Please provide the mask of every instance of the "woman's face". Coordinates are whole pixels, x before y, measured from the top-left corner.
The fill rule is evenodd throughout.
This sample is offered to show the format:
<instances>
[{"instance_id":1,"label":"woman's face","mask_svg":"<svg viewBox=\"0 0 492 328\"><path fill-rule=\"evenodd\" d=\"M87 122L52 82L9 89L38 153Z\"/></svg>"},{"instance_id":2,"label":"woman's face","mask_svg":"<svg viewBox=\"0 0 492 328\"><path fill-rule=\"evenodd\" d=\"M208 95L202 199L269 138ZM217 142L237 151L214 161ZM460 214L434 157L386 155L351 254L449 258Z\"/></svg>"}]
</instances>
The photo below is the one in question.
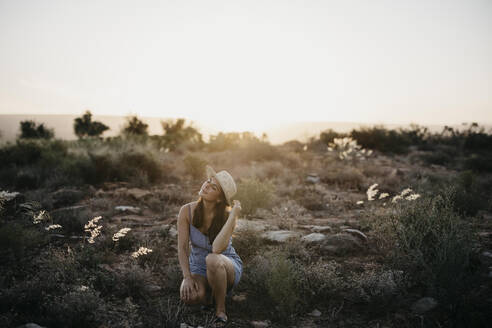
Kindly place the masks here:
<instances>
[{"instance_id":1,"label":"woman's face","mask_svg":"<svg viewBox=\"0 0 492 328\"><path fill-rule=\"evenodd\" d=\"M220 185L215 177L212 177L208 179L203 183L199 192L199 196L200 196L206 200L211 201L216 201L220 199L221 189Z\"/></svg>"}]
</instances>

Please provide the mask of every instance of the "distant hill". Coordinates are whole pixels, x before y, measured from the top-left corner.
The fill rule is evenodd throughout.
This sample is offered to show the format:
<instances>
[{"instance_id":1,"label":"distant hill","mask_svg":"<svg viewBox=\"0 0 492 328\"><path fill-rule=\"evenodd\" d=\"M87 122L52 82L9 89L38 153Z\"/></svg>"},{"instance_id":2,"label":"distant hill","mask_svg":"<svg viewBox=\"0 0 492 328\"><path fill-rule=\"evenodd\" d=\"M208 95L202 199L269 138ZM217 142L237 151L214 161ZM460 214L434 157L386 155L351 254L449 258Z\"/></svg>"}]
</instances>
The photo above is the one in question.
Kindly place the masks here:
<instances>
[{"instance_id":1,"label":"distant hill","mask_svg":"<svg viewBox=\"0 0 492 328\"><path fill-rule=\"evenodd\" d=\"M354 128L367 127L375 124L369 124L349 122L298 122L296 123L281 123L277 126L265 130L269 141L273 144L280 144L290 140L306 141L312 136L319 136L319 133L328 129L332 129L339 132L348 132ZM0 126L1 140L12 141L17 137L20 132L19 126L20 121L27 120L33 120L39 123L43 123L50 128L54 128L56 138L72 140L77 138L73 131L73 123L75 118L82 115L47 115L25 114L0 114ZM93 120L100 121L110 127L110 130L106 131L103 136L113 136L118 135L125 121L125 116L113 116L93 115ZM149 134L162 134L163 132L160 121L167 118L147 117L138 117L149 125ZM209 135L221 132L209 126L202 125L197 122L186 120L190 123L202 133L204 140L208 140ZM444 125L425 125L433 132L441 131ZM408 125L399 124L384 124L386 128L408 127ZM489 131L492 127L489 123L489 125L482 125ZM461 125L455 125L452 127L461 128Z\"/></svg>"}]
</instances>

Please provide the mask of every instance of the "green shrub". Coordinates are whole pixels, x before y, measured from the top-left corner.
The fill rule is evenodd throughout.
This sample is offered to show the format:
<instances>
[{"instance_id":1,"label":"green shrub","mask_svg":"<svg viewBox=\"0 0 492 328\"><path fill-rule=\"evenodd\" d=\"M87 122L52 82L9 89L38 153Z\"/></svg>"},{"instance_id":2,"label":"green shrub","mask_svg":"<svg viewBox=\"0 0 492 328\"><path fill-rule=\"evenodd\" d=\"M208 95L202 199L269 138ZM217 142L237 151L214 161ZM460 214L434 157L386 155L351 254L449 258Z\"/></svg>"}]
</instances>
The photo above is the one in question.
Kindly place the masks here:
<instances>
[{"instance_id":1,"label":"green shrub","mask_svg":"<svg viewBox=\"0 0 492 328\"><path fill-rule=\"evenodd\" d=\"M303 263L300 261L295 261L297 273L296 287L303 303L304 308L308 309L324 303L328 304L329 301L334 298L339 298L341 291L345 288L343 276L340 270L341 266L336 261L332 260L325 263L320 259L318 261L309 263Z\"/></svg>"},{"instance_id":2,"label":"green shrub","mask_svg":"<svg viewBox=\"0 0 492 328\"><path fill-rule=\"evenodd\" d=\"M13 258L18 260L23 257L26 251L32 251L47 242L46 234L43 232L38 230L37 227L28 226L15 222L8 222L0 225L0 251L5 255L12 254ZM5 261L7 259L2 256Z\"/></svg>"},{"instance_id":3,"label":"green shrub","mask_svg":"<svg viewBox=\"0 0 492 328\"><path fill-rule=\"evenodd\" d=\"M109 129L109 127L100 122L96 121L92 121L92 114L90 111L86 111L82 117L74 118L74 131L78 138L89 137L94 137L92 136L98 137L105 131Z\"/></svg>"},{"instance_id":4,"label":"green shrub","mask_svg":"<svg viewBox=\"0 0 492 328\"><path fill-rule=\"evenodd\" d=\"M90 289L83 291L76 290L60 296L56 296L51 300L42 305L46 312L47 318L47 322L50 327L95 327L102 324L106 315L107 307L105 302L99 295L99 293Z\"/></svg>"},{"instance_id":5,"label":"green shrub","mask_svg":"<svg viewBox=\"0 0 492 328\"><path fill-rule=\"evenodd\" d=\"M207 163L207 161L199 157L192 155L187 155L183 160L185 168L187 174L192 177L193 180L197 180L202 178L205 174L205 167Z\"/></svg>"},{"instance_id":6,"label":"green shrub","mask_svg":"<svg viewBox=\"0 0 492 328\"><path fill-rule=\"evenodd\" d=\"M287 259L284 253L277 253L270 259L271 263L271 270L266 282L268 293L270 297L275 303L278 309L277 315L279 320L288 322L293 319L293 315L296 311L296 307L300 300L297 287L298 274L293 263Z\"/></svg>"},{"instance_id":7,"label":"green shrub","mask_svg":"<svg viewBox=\"0 0 492 328\"><path fill-rule=\"evenodd\" d=\"M244 262L248 261L256 255L261 247L263 241L260 235L256 230L252 229L244 229L239 232L235 232L232 240L233 246Z\"/></svg>"},{"instance_id":8,"label":"green shrub","mask_svg":"<svg viewBox=\"0 0 492 328\"><path fill-rule=\"evenodd\" d=\"M358 142L363 148L377 150L386 153L394 153L399 154L406 153L411 144L411 140L401 133L396 130L389 130L381 126L373 126L375 127L366 128L362 127L357 130L351 130L350 136Z\"/></svg>"},{"instance_id":9,"label":"green shrub","mask_svg":"<svg viewBox=\"0 0 492 328\"><path fill-rule=\"evenodd\" d=\"M44 123L38 124L32 120L20 121L20 127L21 133L19 138L30 139L50 139L54 137L54 130L48 128L44 126Z\"/></svg>"},{"instance_id":10,"label":"green shrub","mask_svg":"<svg viewBox=\"0 0 492 328\"><path fill-rule=\"evenodd\" d=\"M396 268L408 273L413 283L423 285L429 295L433 295L444 303L456 305L470 284L468 272L470 256L472 252L473 238L469 227L459 214L455 212L452 194L449 190L433 197L424 197L412 202L401 202L390 216L389 231L394 237L395 244L391 257L392 262Z\"/></svg>"},{"instance_id":11,"label":"green shrub","mask_svg":"<svg viewBox=\"0 0 492 328\"><path fill-rule=\"evenodd\" d=\"M241 201L242 213L247 216L255 214L257 208L268 208L271 204L273 196L274 188L273 184L269 182L263 182L255 178L249 179L243 179L238 183L237 190L236 198Z\"/></svg>"}]
</instances>

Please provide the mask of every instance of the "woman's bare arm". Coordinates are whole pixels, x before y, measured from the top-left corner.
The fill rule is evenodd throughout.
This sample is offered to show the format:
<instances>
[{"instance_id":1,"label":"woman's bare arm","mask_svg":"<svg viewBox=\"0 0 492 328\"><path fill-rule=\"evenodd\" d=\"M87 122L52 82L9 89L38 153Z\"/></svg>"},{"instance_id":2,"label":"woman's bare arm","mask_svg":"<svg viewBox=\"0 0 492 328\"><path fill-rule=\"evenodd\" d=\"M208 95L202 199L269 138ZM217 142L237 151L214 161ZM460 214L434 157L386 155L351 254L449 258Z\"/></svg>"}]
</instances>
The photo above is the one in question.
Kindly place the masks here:
<instances>
[{"instance_id":1,"label":"woman's bare arm","mask_svg":"<svg viewBox=\"0 0 492 328\"><path fill-rule=\"evenodd\" d=\"M213 253L219 254L223 252L227 248L228 244L236 225L237 213L237 208L233 207L226 222L219 233L216 237L213 243L212 247Z\"/></svg>"},{"instance_id":2,"label":"woman's bare arm","mask_svg":"<svg viewBox=\"0 0 492 328\"><path fill-rule=\"evenodd\" d=\"M189 222L186 213L186 205L181 207L180 211L179 211L177 224L178 230L178 257L179 261L183 274L183 278L191 277L191 274L189 264Z\"/></svg>"}]
</instances>

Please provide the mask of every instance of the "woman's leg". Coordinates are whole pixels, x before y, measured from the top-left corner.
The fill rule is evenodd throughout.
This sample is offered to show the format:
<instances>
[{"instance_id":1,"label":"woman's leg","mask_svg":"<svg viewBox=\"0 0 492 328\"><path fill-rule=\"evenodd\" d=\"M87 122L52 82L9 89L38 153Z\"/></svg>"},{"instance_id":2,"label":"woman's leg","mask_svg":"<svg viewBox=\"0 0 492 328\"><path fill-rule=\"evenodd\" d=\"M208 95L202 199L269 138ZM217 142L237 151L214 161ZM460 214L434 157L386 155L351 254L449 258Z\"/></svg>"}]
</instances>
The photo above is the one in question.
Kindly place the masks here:
<instances>
[{"instance_id":1,"label":"woman's leg","mask_svg":"<svg viewBox=\"0 0 492 328\"><path fill-rule=\"evenodd\" d=\"M221 254L209 253L206 258L207 274L208 282L212 290L213 297L215 298L216 304L216 314L224 313L220 316L225 316L225 300L227 289L233 285L235 277L234 265L230 259Z\"/></svg>"},{"instance_id":2,"label":"woman's leg","mask_svg":"<svg viewBox=\"0 0 492 328\"><path fill-rule=\"evenodd\" d=\"M191 297L189 300L184 300L183 297L183 293L182 291L184 279L182 282L180 289L180 297L182 301L189 305L198 304L206 304L206 295L207 289L210 289L210 286L208 284L207 278L198 274L191 274L192 279L194 279L197 283L198 287L198 291L196 292L192 292Z\"/></svg>"}]
</instances>

